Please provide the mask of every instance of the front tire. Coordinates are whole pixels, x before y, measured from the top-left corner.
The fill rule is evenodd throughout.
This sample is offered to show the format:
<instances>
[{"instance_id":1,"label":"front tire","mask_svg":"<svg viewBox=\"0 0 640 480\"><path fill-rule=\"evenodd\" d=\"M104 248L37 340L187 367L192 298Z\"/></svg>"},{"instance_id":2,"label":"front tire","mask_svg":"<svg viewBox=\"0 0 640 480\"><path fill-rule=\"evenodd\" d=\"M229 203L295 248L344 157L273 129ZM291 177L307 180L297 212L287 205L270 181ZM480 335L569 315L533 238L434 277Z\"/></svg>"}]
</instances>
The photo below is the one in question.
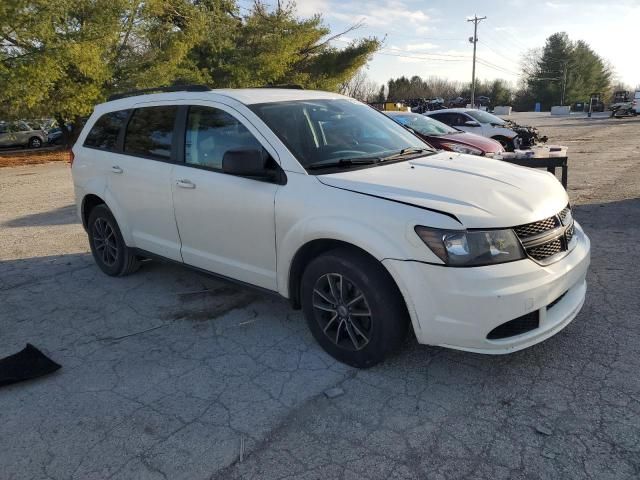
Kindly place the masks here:
<instances>
[{"instance_id":1,"label":"front tire","mask_svg":"<svg viewBox=\"0 0 640 480\"><path fill-rule=\"evenodd\" d=\"M340 248L323 254L309 263L302 276L301 293L302 308L309 327L314 337L327 353L341 362L360 368L368 368L382 361L391 353L399 348L407 334L408 326L408 315L403 298L392 278L380 263L353 249Z\"/></svg>"},{"instance_id":2,"label":"front tire","mask_svg":"<svg viewBox=\"0 0 640 480\"><path fill-rule=\"evenodd\" d=\"M41 139L38 137L33 137L29 139L28 144L29 148L30 148L36 149L42 147L43 143Z\"/></svg>"},{"instance_id":3,"label":"front tire","mask_svg":"<svg viewBox=\"0 0 640 480\"><path fill-rule=\"evenodd\" d=\"M496 136L491 138L494 139L492 140L498 141L507 152L512 152L515 150L515 146L514 141L506 137L502 136Z\"/></svg>"},{"instance_id":4,"label":"front tire","mask_svg":"<svg viewBox=\"0 0 640 480\"><path fill-rule=\"evenodd\" d=\"M95 207L90 213L87 227L90 247L95 261L99 268L106 274L110 276L124 276L135 272L139 267L139 261L133 251L125 243L118 225L110 210L103 204Z\"/></svg>"}]
</instances>

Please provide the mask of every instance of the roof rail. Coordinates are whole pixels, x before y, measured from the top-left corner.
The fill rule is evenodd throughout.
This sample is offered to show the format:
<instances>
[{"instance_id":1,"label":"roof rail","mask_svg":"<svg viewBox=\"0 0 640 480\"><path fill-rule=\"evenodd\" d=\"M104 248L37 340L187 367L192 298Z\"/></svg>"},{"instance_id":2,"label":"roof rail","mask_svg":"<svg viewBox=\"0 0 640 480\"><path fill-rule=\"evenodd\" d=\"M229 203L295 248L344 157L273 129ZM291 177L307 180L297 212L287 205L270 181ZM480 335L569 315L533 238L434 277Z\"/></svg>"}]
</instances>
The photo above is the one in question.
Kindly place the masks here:
<instances>
[{"instance_id":1,"label":"roof rail","mask_svg":"<svg viewBox=\"0 0 640 480\"><path fill-rule=\"evenodd\" d=\"M179 85L163 86L130 91L122 93L114 94L108 97L107 101L112 101L133 96L144 94L160 92L177 92L179 91L196 92L208 91L212 89L205 85L195 84L190 85Z\"/></svg>"},{"instance_id":2,"label":"roof rail","mask_svg":"<svg viewBox=\"0 0 640 480\"><path fill-rule=\"evenodd\" d=\"M274 85L265 85L258 88L265 88L284 89L289 89L304 90L303 86L299 84L278 84Z\"/></svg>"}]
</instances>

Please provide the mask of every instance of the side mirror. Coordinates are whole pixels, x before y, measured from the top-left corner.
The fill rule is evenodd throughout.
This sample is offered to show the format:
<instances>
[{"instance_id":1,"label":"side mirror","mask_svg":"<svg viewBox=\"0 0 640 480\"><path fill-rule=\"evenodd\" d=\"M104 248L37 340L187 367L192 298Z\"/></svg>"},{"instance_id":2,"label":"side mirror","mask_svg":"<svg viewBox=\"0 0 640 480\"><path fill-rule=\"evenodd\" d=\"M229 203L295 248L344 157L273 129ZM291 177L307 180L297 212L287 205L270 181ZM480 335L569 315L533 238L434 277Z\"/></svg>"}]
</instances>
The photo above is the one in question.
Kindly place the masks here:
<instances>
[{"instance_id":1,"label":"side mirror","mask_svg":"<svg viewBox=\"0 0 640 480\"><path fill-rule=\"evenodd\" d=\"M239 176L271 178L274 173L267 169L267 162L270 156L262 149L241 148L229 150L224 153L222 161L222 172Z\"/></svg>"},{"instance_id":2,"label":"side mirror","mask_svg":"<svg viewBox=\"0 0 640 480\"><path fill-rule=\"evenodd\" d=\"M476 122L478 121L469 120L464 123L464 126L469 127L480 127L480 123Z\"/></svg>"}]
</instances>

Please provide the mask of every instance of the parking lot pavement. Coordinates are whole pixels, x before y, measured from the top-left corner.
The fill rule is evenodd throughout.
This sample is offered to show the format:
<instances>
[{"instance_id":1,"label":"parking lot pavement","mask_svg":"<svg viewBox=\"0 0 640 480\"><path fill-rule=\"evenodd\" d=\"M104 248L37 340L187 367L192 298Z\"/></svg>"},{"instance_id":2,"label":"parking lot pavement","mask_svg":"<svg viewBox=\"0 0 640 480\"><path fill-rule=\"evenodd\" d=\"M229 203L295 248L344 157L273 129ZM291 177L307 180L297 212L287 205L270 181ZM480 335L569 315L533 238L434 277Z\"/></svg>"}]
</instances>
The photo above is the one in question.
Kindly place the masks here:
<instances>
[{"instance_id":1,"label":"parking lot pavement","mask_svg":"<svg viewBox=\"0 0 640 480\"><path fill-rule=\"evenodd\" d=\"M556 478L631 479L640 477L640 322L639 269L640 201L637 181L640 165L627 164L617 183L626 197L611 201L608 182L601 193L590 187L590 201L576 207L575 215L592 239L593 257L587 301L580 315L562 332L542 344L508 356L491 357L417 345L409 339L402 353L374 369L359 371L334 362L313 341L300 314L291 310L284 300L222 282L178 267L149 261L133 276L115 279L104 276L92 263L82 228L75 222L68 166L59 164L0 170L0 358L17 351L30 341L64 366L54 375L0 389L0 479L103 479L107 478L228 479L351 479ZM335 395L329 398L322 393L336 386Z\"/></svg>"}]
</instances>

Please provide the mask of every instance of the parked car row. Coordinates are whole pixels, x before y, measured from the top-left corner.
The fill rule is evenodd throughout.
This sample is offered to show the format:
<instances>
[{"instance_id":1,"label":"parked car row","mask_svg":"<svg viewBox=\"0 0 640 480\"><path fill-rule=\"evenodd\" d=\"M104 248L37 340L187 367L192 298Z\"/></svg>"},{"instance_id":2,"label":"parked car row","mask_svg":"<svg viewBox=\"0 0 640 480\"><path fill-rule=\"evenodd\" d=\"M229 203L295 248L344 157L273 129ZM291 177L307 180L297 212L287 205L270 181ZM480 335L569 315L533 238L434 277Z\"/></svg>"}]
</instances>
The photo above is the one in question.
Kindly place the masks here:
<instances>
[{"instance_id":1,"label":"parked car row","mask_svg":"<svg viewBox=\"0 0 640 480\"><path fill-rule=\"evenodd\" d=\"M468 133L458 128L454 128L431 117L415 113L403 112L384 112L389 116L402 125L410 129L417 135L426 140L429 144L438 149L443 150L474 155L487 156L491 157L496 154L504 151L503 146L497 141L472 133Z\"/></svg>"},{"instance_id":2,"label":"parked car row","mask_svg":"<svg viewBox=\"0 0 640 480\"><path fill-rule=\"evenodd\" d=\"M459 152L473 152L477 141L428 117L394 114L393 119L353 99L327 92L279 89L212 90L181 85L183 91L129 96L97 105L74 146L72 168L77 207L96 264L109 276L133 274L142 259L165 259L288 297L293 308L301 308L314 338L332 357L356 367L370 367L400 347L410 327L420 343L483 353L502 354L529 347L557 333L576 317L584 301L590 252L589 240L573 217L565 189L549 174ZM452 151L438 152L424 138ZM484 150L499 149L498 143L488 143Z\"/></svg>"},{"instance_id":3,"label":"parked car row","mask_svg":"<svg viewBox=\"0 0 640 480\"><path fill-rule=\"evenodd\" d=\"M15 122L0 122L0 147L17 147L40 148L48 142L47 132L39 127L34 127L23 121L17 121Z\"/></svg>"},{"instance_id":4,"label":"parked car row","mask_svg":"<svg viewBox=\"0 0 640 480\"><path fill-rule=\"evenodd\" d=\"M62 129L55 120L49 119L41 119L43 120L25 121L24 120L9 122L0 121L0 147L19 147L36 149L48 145L58 145L62 144L63 138L63 128L72 131L72 124L65 124Z\"/></svg>"},{"instance_id":5,"label":"parked car row","mask_svg":"<svg viewBox=\"0 0 640 480\"><path fill-rule=\"evenodd\" d=\"M453 108L441 110L426 111L422 114L415 112L397 112L385 111L384 113L403 125L410 128L425 139L436 148L455 151L477 155L486 155L490 156L503 151L511 152L517 149L528 149L540 142L547 142L547 137L541 136L535 127L525 126L520 125L510 120L505 120L485 111L468 108ZM451 136L465 131L467 136ZM501 148L497 149L496 142L500 144ZM427 118L429 122L425 121L423 117Z\"/></svg>"}]
</instances>

